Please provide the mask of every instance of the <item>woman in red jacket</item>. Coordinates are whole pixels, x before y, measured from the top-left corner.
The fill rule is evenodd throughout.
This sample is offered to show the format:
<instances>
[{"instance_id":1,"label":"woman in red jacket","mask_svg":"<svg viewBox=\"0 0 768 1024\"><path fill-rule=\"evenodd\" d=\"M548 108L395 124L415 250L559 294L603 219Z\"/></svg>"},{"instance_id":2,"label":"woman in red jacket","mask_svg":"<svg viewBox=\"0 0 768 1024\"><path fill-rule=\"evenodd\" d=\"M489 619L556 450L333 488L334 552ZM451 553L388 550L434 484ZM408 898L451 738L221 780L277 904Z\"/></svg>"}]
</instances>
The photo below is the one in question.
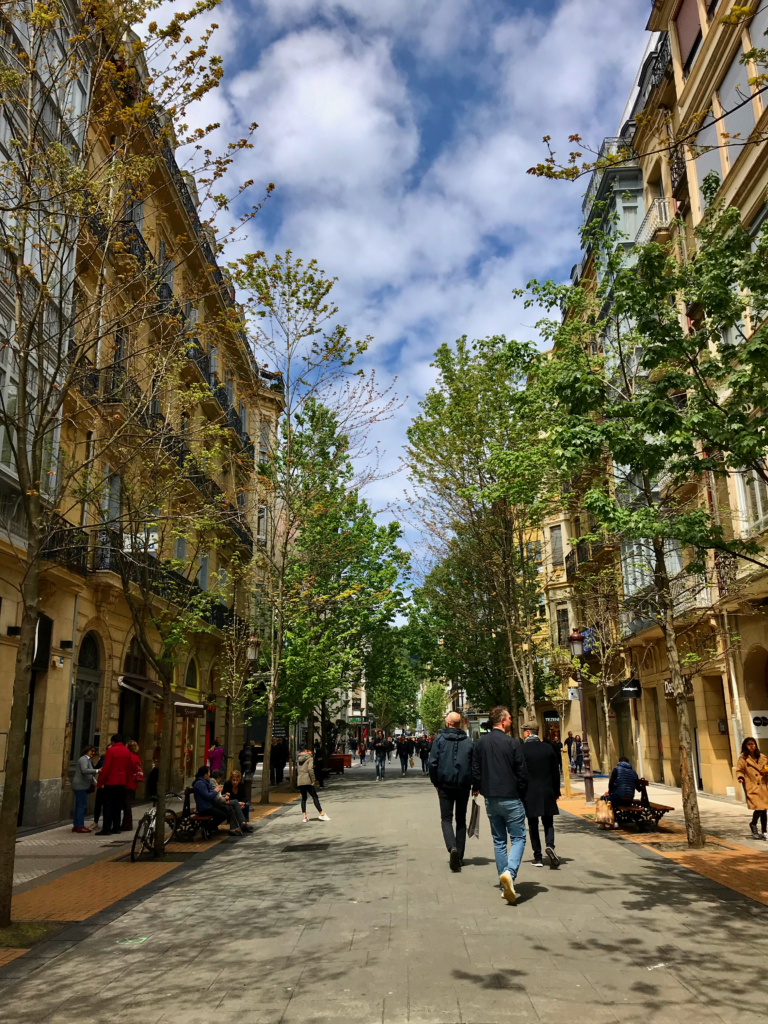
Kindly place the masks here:
<instances>
[{"instance_id":1,"label":"woman in red jacket","mask_svg":"<svg viewBox=\"0 0 768 1024\"><path fill-rule=\"evenodd\" d=\"M132 811L137 787L144 777L139 752L138 744L134 741L129 741L126 746L131 756L131 762L127 774L121 831L133 831Z\"/></svg>"}]
</instances>

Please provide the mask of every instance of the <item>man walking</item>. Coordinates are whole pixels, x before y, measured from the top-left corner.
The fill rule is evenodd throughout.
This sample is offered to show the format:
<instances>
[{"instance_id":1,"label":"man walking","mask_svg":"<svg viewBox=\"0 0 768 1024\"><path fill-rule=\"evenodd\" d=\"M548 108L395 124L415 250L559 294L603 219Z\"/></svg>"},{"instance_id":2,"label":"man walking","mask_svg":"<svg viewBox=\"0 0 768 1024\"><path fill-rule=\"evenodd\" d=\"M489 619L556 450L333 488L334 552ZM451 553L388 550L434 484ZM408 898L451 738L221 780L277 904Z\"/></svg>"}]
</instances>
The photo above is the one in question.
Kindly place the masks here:
<instances>
[{"instance_id":1,"label":"man walking","mask_svg":"<svg viewBox=\"0 0 768 1024\"><path fill-rule=\"evenodd\" d=\"M491 709L489 719L492 729L475 743L472 764L472 788L476 796L480 792L484 798L493 839L496 864L503 895L509 904L515 904L517 897L514 885L525 847L525 809L523 803L527 787L528 775L521 743L508 734L512 726L511 715L506 707L498 706ZM507 850L507 834L510 839L509 854Z\"/></svg>"},{"instance_id":2,"label":"man walking","mask_svg":"<svg viewBox=\"0 0 768 1024\"><path fill-rule=\"evenodd\" d=\"M404 776L406 774L408 766L408 740L404 733L401 733L396 742L397 752L401 765L401 775Z\"/></svg>"},{"instance_id":3,"label":"man walking","mask_svg":"<svg viewBox=\"0 0 768 1024\"><path fill-rule=\"evenodd\" d=\"M374 741L374 752L376 772L376 781L383 780L385 776L385 772L388 744L386 739L381 730L377 730Z\"/></svg>"},{"instance_id":4,"label":"man walking","mask_svg":"<svg viewBox=\"0 0 768 1024\"><path fill-rule=\"evenodd\" d=\"M560 796L560 774L557 755L551 743L540 742L538 723L532 722L523 726L523 752L528 773L528 785L525 798L525 804L529 833L533 850L535 867L543 867L541 843L539 833L539 817L544 830L546 853L551 869L559 868L560 861L555 852L555 837L553 817L560 813L556 802Z\"/></svg>"},{"instance_id":5,"label":"man walking","mask_svg":"<svg viewBox=\"0 0 768 1024\"><path fill-rule=\"evenodd\" d=\"M461 727L461 714L451 711L445 718L446 728L435 738L429 757L429 773L431 781L438 791L443 836L449 855L450 869L455 872L460 872L465 849L467 827L466 820L467 807L471 785L473 743ZM454 813L456 824L455 834L453 825Z\"/></svg>"},{"instance_id":6,"label":"man walking","mask_svg":"<svg viewBox=\"0 0 768 1024\"><path fill-rule=\"evenodd\" d=\"M125 789L132 767L131 753L123 743L122 735L116 734L111 737L111 743L106 752L103 766L98 780L103 789L103 829L96 835L103 836L120 833L125 797Z\"/></svg>"},{"instance_id":7,"label":"man walking","mask_svg":"<svg viewBox=\"0 0 768 1024\"><path fill-rule=\"evenodd\" d=\"M422 765L423 774L428 774L429 770L428 761L431 748L431 744L425 732L420 738L418 742L418 750Z\"/></svg>"},{"instance_id":8,"label":"man walking","mask_svg":"<svg viewBox=\"0 0 768 1024\"><path fill-rule=\"evenodd\" d=\"M567 750L569 765L571 770L574 770L575 765L574 756L574 749L575 739L571 730L569 732L565 744Z\"/></svg>"}]
</instances>

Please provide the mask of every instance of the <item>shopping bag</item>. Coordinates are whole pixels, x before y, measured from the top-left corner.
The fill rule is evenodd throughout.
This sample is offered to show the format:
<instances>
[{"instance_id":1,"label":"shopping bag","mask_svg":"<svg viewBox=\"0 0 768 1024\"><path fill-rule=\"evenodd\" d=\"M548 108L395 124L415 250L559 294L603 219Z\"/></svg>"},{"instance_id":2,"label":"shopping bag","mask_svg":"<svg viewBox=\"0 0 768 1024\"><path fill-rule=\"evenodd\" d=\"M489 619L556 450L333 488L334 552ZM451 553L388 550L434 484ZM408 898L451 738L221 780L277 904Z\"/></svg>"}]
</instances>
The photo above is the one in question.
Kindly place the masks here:
<instances>
[{"instance_id":1,"label":"shopping bag","mask_svg":"<svg viewBox=\"0 0 768 1024\"><path fill-rule=\"evenodd\" d=\"M480 810L477 802L473 797L469 824L468 829L468 833L469 837L479 838L479 824Z\"/></svg>"},{"instance_id":2,"label":"shopping bag","mask_svg":"<svg viewBox=\"0 0 768 1024\"><path fill-rule=\"evenodd\" d=\"M596 823L606 828L611 828L615 822L615 816L612 803L604 798L601 798L596 801L595 818Z\"/></svg>"},{"instance_id":3,"label":"shopping bag","mask_svg":"<svg viewBox=\"0 0 768 1024\"><path fill-rule=\"evenodd\" d=\"M413 757L410 757L409 759L409 763L411 768L414 768L414 761Z\"/></svg>"}]
</instances>

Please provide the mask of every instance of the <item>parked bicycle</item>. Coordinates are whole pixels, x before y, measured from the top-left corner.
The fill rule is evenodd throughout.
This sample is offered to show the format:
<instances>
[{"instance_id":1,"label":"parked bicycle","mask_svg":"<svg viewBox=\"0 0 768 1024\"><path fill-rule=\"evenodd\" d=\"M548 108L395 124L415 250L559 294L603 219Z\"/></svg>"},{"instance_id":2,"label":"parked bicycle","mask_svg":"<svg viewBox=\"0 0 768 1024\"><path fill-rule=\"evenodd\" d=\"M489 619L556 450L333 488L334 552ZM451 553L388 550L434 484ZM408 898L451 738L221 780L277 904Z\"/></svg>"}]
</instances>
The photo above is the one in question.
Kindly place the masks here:
<instances>
[{"instance_id":1,"label":"parked bicycle","mask_svg":"<svg viewBox=\"0 0 768 1024\"><path fill-rule=\"evenodd\" d=\"M157 816L156 803L158 798L152 797L153 806L146 811L138 823L131 847L131 861L136 863L144 853L154 856ZM175 833L178 822L178 813L166 807L165 815L163 845L166 846ZM173 799L181 799L181 795L170 791L166 796L166 801Z\"/></svg>"}]
</instances>

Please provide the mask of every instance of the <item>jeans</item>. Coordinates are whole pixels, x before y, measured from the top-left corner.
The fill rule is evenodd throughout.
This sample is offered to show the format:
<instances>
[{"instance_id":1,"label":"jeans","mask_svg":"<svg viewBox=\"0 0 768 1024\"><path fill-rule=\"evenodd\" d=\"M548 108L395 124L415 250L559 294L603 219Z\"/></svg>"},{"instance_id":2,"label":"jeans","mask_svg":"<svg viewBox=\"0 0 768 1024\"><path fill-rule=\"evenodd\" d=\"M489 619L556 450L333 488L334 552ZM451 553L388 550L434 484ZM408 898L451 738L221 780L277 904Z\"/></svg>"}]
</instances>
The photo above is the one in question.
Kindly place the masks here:
<instances>
[{"instance_id":1,"label":"jeans","mask_svg":"<svg viewBox=\"0 0 768 1024\"><path fill-rule=\"evenodd\" d=\"M428 756L421 756L422 769L423 773L428 774L429 769L428 764Z\"/></svg>"},{"instance_id":2,"label":"jeans","mask_svg":"<svg viewBox=\"0 0 768 1024\"><path fill-rule=\"evenodd\" d=\"M299 788L301 792L301 805L302 813L305 814L307 806L307 796L310 795L314 804L319 813L322 813L322 808L314 786L301 785Z\"/></svg>"},{"instance_id":3,"label":"jeans","mask_svg":"<svg viewBox=\"0 0 768 1024\"><path fill-rule=\"evenodd\" d=\"M466 817L470 788L439 787L438 792L442 830L446 847L449 852L455 847L463 859L465 849L467 828ZM456 830L454 835L453 823L454 811L455 809Z\"/></svg>"},{"instance_id":4,"label":"jeans","mask_svg":"<svg viewBox=\"0 0 768 1024\"><path fill-rule=\"evenodd\" d=\"M385 778L385 773L386 761L384 757L376 757L375 761L376 769L376 778Z\"/></svg>"},{"instance_id":5,"label":"jeans","mask_svg":"<svg viewBox=\"0 0 768 1024\"><path fill-rule=\"evenodd\" d=\"M575 759L575 769L577 773L581 773L583 768L583 755L577 755Z\"/></svg>"},{"instance_id":6,"label":"jeans","mask_svg":"<svg viewBox=\"0 0 768 1024\"><path fill-rule=\"evenodd\" d=\"M87 790L74 790L75 804L73 822L73 827L78 828L84 828L85 817L88 793Z\"/></svg>"},{"instance_id":7,"label":"jeans","mask_svg":"<svg viewBox=\"0 0 768 1024\"><path fill-rule=\"evenodd\" d=\"M526 832L526 816L522 800L496 797L486 797L485 804L493 839L496 865L500 876L506 869L515 880L524 853ZM507 850L507 833L511 841L508 854Z\"/></svg>"},{"instance_id":8,"label":"jeans","mask_svg":"<svg viewBox=\"0 0 768 1024\"><path fill-rule=\"evenodd\" d=\"M403 756L401 754L400 759L402 772L403 776L406 772L408 767L408 762L409 760L407 755Z\"/></svg>"},{"instance_id":9,"label":"jeans","mask_svg":"<svg viewBox=\"0 0 768 1024\"><path fill-rule=\"evenodd\" d=\"M542 861L542 851L539 833L539 817L528 817L528 828L535 861ZM541 820L545 835L545 841L546 847L554 848L555 842L554 822L552 815L542 815Z\"/></svg>"},{"instance_id":10,"label":"jeans","mask_svg":"<svg viewBox=\"0 0 768 1024\"><path fill-rule=\"evenodd\" d=\"M359 756L360 756L360 763L361 765L365 763L366 756L366 752L362 751Z\"/></svg>"}]
</instances>

